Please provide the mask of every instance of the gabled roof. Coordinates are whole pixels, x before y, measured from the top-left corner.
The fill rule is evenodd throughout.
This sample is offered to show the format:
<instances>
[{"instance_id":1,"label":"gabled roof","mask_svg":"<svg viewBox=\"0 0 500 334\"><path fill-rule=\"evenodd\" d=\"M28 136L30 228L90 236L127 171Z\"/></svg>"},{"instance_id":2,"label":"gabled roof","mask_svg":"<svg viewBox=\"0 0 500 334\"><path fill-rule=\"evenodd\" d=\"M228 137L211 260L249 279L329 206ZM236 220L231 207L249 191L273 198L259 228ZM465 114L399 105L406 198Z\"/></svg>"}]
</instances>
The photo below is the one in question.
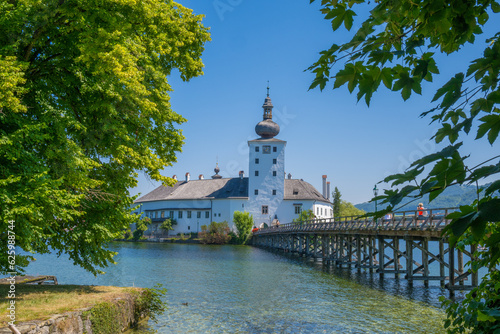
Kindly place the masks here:
<instances>
[{"instance_id":1,"label":"gabled roof","mask_svg":"<svg viewBox=\"0 0 500 334\"><path fill-rule=\"evenodd\" d=\"M207 199L248 198L248 177L244 178L231 178L182 181L177 182L173 187L167 187L161 186L134 201L136 203L165 200L182 200ZM329 203L329 201L325 198L310 184L302 180L290 179L285 179L284 200L293 200L297 201L304 200L314 200Z\"/></svg>"},{"instance_id":2,"label":"gabled roof","mask_svg":"<svg viewBox=\"0 0 500 334\"><path fill-rule=\"evenodd\" d=\"M161 186L134 201L136 203L163 200L177 200L200 199L214 199L237 198L244 198L248 197L248 178L223 178L221 179L209 179L185 181L178 182L172 187L167 187Z\"/></svg>"},{"instance_id":3,"label":"gabled roof","mask_svg":"<svg viewBox=\"0 0 500 334\"><path fill-rule=\"evenodd\" d=\"M297 179L285 179L284 200L313 200L330 203L327 199L323 197L321 193L316 190L312 185L305 181Z\"/></svg>"}]
</instances>

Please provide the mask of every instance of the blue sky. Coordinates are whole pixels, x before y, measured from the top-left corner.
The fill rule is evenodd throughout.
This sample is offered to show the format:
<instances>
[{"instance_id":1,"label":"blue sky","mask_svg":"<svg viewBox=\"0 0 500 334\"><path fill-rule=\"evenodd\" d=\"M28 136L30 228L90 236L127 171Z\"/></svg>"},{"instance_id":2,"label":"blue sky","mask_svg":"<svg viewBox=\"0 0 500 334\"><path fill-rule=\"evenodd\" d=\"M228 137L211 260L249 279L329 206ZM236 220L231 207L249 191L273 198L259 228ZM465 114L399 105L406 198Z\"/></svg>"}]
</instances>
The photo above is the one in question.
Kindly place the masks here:
<instances>
[{"instance_id":1,"label":"blue sky","mask_svg":"<svg viewBox=\"0 0 500 334\"><path fill-rule=\"evenodd\" d=\"M442 148L429 140L437 125L428 125L430 120L419 118L420 113L429 109L433 94L459 66L466 66L469 61L478 56L485 45L477 41L477 47L467 46L461 54L447 57L439 64L442 75L432 83L423 86L423 96L415 95L404 103L399 94L380 88L373 98L369 108L344 88L332 90L332 84L321 93L318 89L307 91L315 75L304 70L318 59L318 52L329 47L334 42L338 44L348 40L350 35L344 31L332 32L330 23L324 20L317 3L310 4L307 0L294 1L262 0L188 0L179 2L199 14L205 14L204 24L211 28L212 41L208 43L202 58L205 65L204 76L184 82L174 75L168 79L174 90L171 94L172 108L189 121L180 126L186 138L182 153L178 153L178 162L163 171L166 176L177 175L181 180L188 171L193 179L202 173L207 179L212 175L217 158L223 177L235 177L241 169L248 175L248 153L247 140L256 138L254 127L262 118L262 106L266 93L267 80L270 80L270 96L274 105L273 118L282 128L277 138L287 141L285 169L294 178L302 178L321 190L321 175L326 174L333 188L339 187L343 199L355 204L371 200L374 185L388 175L403 171L412 161ZM478 141L468 138L464 147L464 154L473 153L469 163L471 167L491 155L498 147L493 148L484 140ZM138 187L131 190L131 194L145 194L160 185L140 174ZM362 22L355 20L353 29Z\"/></svg>"}]
</instances>

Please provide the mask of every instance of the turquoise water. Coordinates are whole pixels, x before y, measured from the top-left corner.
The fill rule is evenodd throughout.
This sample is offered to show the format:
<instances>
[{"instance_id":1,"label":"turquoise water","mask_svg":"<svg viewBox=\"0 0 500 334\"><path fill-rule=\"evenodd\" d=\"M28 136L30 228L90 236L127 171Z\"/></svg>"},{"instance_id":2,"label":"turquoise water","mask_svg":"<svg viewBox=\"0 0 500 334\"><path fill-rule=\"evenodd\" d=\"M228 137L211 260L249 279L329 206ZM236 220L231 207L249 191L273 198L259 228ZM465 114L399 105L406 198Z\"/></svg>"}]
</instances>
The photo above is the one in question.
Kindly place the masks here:
<instances>
[{"instance_id":1,"label":"turquoise water","mask_svg":"<svg viewBox=\"0 0 500 334\"><path fill-rule=\"evenodd\" d=\"M212 246L189 244L122 243L114 243L111 248L119 253L116 258L118 264L106 269L107 273L97 278L79 268L75 267L66 259L49 255L37 256L37 260L28 267L27 274L45 274L56 275L60 284L86 284L151 287L160 281L168 290L166 297L168 308L156 324L151 322L133 333L148 333L155 330L159 333L444 333L441 324L444 314L439 308L438 296L446 292L437 287L425 288L416 284L412 289L405 285L406 281L388 278L382 281L378 280L378 275L344 270L335 270L306 259L278 254L247 246Z\"/></svg>"}]
</instances>

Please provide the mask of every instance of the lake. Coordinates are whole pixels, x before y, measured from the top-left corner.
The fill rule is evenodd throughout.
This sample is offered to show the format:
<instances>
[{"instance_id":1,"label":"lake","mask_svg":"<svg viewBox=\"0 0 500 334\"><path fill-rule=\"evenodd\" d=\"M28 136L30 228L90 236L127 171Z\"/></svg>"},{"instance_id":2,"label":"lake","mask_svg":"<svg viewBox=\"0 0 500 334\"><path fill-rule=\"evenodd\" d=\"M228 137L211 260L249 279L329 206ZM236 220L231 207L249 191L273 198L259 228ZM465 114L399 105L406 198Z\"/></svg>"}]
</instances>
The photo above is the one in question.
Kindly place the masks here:
<instances>
[{"instance_id":1,"label":"lake","mask_svg":"<svg viewBox=\"0 0 500 334\"><path fill-rule=\"evenodd\" d=\"M152 287L158 282L168 289L166 297L168 308L156 324L151 321L133 333L149 333L155 330L159 333L443 333L442 324L444 313L439 307L438 296L446 295L446 291L436 286L424 288L422 282L415 282L414 287L409 287L404 279L398 280L388 277L380 282L377 274L335 269L309 259L275 253L248 246L215 246L188 244L115 242L111 245L111 249L120 253L115 257L118 264L105 269L106 274L96 277L75 266L66 258L49 255L36 255L37 260L28 267L27 274L38 275L56 275L60 284L83 284Z\"/></svg>"}]
</instances>

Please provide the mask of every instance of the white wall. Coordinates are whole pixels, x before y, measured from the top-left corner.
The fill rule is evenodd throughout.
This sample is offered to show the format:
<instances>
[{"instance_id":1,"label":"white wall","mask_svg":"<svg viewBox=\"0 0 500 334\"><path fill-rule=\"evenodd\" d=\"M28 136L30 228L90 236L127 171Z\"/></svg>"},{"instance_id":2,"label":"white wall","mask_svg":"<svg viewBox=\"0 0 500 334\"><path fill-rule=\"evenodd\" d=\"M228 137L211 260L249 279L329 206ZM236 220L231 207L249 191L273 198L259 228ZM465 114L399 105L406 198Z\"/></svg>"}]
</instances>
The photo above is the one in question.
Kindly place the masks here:
<instances>
[{"instance_id":1,"label":"white wall","mask_svg":"<svg viewBox=\"0 0 500 334\"><path fill-rule=\"evenodd\" d=\"M174 218L177 222L173 230L168 232L171 236L179 233L200 232L202 225L208 225L213 221L218 222L227 221L231 229L236 230L232 221L234 211L245 211L247 206L248 201L245 197L241 199L216 199L212 200L208 199L192 200L159 201L145 202L137 205L134 211L141 214L143 218L147 213L150 218L152 216L153 223L156 218L161 218L161 212L164 211L164 217L168 218L172 210L174 214ZM179 211L182 211L182 217L179 219ZM191 217L188 219L188 211L191 211ZM132 231L136 226L131 226ZM145 233L147 236L151 231ZM205 215L208 211L208 217ZM200 217L197 216L200 212Z\"/></svg>"},{"instance_id":2,"label":"white wall","mask_svg":"<svg viewBox=\"0 0 500 334\"><path fill-rule=\"evenodd\" d=\"M280 207L284 197L285 161L285 149L286 141L262 140L254 140L248 142L249 148L249 192L248 210L253 216L255 225L258 226L265 223L269 225L277 214L280 221L282 220L278 213ZM262 211L262 205L268 205L268 213L263 215ZM270 153L264 153L264 146L270 146ZM255 147L259 147L259 152L255 152ZM256 171L260 172L258 176L254 175ZM273 159L276 159L276 164L273 163ZM258 164L255 159L260 159ZM255 196L255 190L259 193ZM276 195L272 194L275 189ZM273 151L275 146L276 152ZM272 173L275 172L276 176Z\"/></svg>"}]
</instances>

